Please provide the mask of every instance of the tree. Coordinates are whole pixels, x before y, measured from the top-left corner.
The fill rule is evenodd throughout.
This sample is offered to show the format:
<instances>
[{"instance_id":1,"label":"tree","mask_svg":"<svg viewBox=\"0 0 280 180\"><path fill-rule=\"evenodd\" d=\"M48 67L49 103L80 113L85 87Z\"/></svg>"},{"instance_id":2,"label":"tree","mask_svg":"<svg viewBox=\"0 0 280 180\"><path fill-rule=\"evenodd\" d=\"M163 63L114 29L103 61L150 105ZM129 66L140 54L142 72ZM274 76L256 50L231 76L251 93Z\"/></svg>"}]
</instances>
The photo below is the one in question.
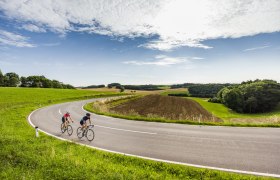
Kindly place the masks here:
<instances>
[{"instance_id":1,"label":"tree","mask_svg":"<svg viewBox=\"0 0 280 180\"><path fill-rule=\"evenodd\" d=\"M228 92L229 94L230 89L227 87L226 87L222 89L217 93L217 98L220 102L225 103L224 98L227 94Z\"/></svg>"},{"instance_id":2,"label":"tree","mask_svg":"<svg viewBox=\"0 0 280 180\"><path fill-rule=\"evenodd\" d=\"M46 78L43 78L42 81L42 87L45 88L52 88L52 86L53 88L52 81Z\"/></svg>"},{"instance_id":3,"label":"tree","mask_svg":"<svg viewBox=\"0 0 280 180\"><path fill-rule=\"evenodd\" d=\"M75 89L75 87L69 84L64 84L64 88L69 89Z\"/></svg>"},{"instance_id":4,"label":"tree","mask_svg":"<svg viewBox=\"0 0 280 180\"><path fill-rule=\"evenodd\" d=\"M3 76L1 69L0 72L0 87L3 86L4 86L4 74Z\"/></svg>"},{"instance_id":5,"label":"tree","mask_svg":"<svg viewBox=\"0 0 280 180\"><path fill-rule=\"evenodd\" d=\"M53 88L58 88L62 89L63 88L62 83L56 80L53 80L52 83Z\"/></svg>"},{"instance_id":6,"label":"tree","mask_svg":"<svg viewBox=\"0 0 280 180\"><path fill-rule=\"evenodd\" d=\"M11 87L15 87L19 85L20 81L19 77L16 73L12 72L8 73L6 73L4 77L4 86Z\"/></svg>"},{"instance_id":7,"label":"tree","mask_svg":"<svg viewBox=\"0 0 280 180\"><path fill-rule=\"evenodd\" d=\"M122 84L116 83L111 83L110 85L109 83L107 87L110 88L117 87L115 88L120 89L121 85Z\"/></svg>"},{"instance_id":8,"label":"tree","mask_svg":"<svg viewBox=\"0 0 280 180\"><path fill-rule=\"evenodd\" d=\"M29 87L28 83L27 82L27 78L22 76L20 79L20 83L21 81L20 86L21 87Z\"/></svg>"},{"instance_id":9,"label":"tree","mask_svg":"<svg viewBox=\"0 0 280 180\"><path fill-rule=\"evenodd\" d=\"M120 88L120 92L124 92L125 90L124 86L121 86Z\"/></svg>"},{"instance_id":10,"label":"tree","mask_svg":"<svg viewBox=\"0 0 280 180\"><path fill-rule=\"evenodd\" d=\"M235 88L231 90L224 96L224 99L225 105L232 109L237 111L238 112L243 112L243 97L241 91L237 88Z\"/></svg>"},{"instance_id":11,"label":"tree","mask_svg":"<svg viewBox=\"0 0 280 180\"><path fill-rule=\"evenodd\" d=\"M96 88L102 88L106 87L106 86L102 84L103 85L92 85L81 88L83 89Z\"/></svg>"},{"instance_id":12,"label":"tree","mask_svg":"<svg viewBox=\"0 0 280 180\"><path fill-rule=\"evenodd\" d=\"M251 97L248 98L245 102L245 104L244 111L250 113L255 113L257 110L258 105L258 101L256 97L251 96Z\"/></svg>"},{"instance_id":13,"label":"tree","mask_svg":"<svg viewBox=\"0 0 280 180\"><path fill-rule=\"evenodd\" d=\"M217 97L220 101L228 107L238 112L251 113L257 113L268 112L272 110L277 106L280 101L280 84L275 81L271 80L262 80L256 79L258 80L252 81L242 82L241 84L233 87L225 88L218 92Z\"/></svg>"}]
</instances>

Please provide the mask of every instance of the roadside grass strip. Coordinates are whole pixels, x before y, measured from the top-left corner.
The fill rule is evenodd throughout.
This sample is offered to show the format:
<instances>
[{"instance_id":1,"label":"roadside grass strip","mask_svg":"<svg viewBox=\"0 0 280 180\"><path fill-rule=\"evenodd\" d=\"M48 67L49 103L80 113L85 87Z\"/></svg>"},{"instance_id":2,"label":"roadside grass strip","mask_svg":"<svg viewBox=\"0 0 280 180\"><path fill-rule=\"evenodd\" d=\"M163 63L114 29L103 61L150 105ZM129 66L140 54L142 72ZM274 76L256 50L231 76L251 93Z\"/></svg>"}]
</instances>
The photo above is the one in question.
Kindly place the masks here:
<instances>
[{"instance_id":1,"label":"roadside grass strip","mask_svg":"<svg viewBox=\"0 0 280 180\"><path fill-rule=\"evenodd\" d=\"M214 115L224 120L224 125L231 126L238 126L259 127L280 127L280 104L271 112L267 113L247 114L238 113L231 110L224 105L219 103L214 103L208 102L208 98L202 98L188 97L188 99L190 99L194 100L200 104L201 106Z\"/></svg>"}]
</instances>

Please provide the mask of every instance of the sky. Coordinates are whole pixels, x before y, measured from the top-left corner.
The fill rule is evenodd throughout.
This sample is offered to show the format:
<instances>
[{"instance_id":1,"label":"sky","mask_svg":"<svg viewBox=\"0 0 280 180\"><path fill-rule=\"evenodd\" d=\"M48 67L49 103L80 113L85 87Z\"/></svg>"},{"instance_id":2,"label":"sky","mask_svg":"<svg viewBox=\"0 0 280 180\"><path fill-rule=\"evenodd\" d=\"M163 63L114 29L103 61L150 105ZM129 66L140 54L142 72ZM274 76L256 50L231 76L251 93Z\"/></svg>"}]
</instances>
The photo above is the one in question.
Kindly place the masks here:
<instances>
[{"instance_id":1,"label":"sky","mask_svg":"<svg viewBox=\"0 0 280 180\"><path fill-rule=\"evenodd\" d=\"M272 79L280 82L280 0L225 0L221 1L213 0L152 0L46 0L42 1L32 0L0 0L0 69L3 73L15 72L21 76L43 75L50 79L54 79L77 86L104 84L116 82L123 84L168 84L191 83L239 83L243 81L258 79Z\"/></svg>"}]
</instances>

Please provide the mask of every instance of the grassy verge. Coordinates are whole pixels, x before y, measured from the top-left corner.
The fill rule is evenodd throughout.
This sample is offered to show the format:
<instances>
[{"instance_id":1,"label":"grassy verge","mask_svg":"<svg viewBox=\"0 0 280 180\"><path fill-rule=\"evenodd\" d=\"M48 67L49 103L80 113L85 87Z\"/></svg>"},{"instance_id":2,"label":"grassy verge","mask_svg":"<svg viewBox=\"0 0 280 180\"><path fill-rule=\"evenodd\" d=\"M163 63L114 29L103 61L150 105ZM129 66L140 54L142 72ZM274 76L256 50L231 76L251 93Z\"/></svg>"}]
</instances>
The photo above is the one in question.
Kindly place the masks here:
<instances>
[{"instance_id":1,"label":"grassy verge","mask_svg":"<svg viewBox=\"0 0 280 180\"><path fill-rule=\"evenodd\" d=\"M220 118L224 120L226 125L227 124L234 126L236 125L247 126L251 126L276 127L280 127L280 103L277 108L273 111L268 113L248 114L244 114L235 112L226 107L225 105L217 103L213 103L206 101L209 99L204 98L200 98L188 97L188 98L196 101L197 102L208 111L215 115L215 116ZM257 124L256 122L249 123L245 120L251 120L251 122L253 118L254 119L261 121ZM269 120L273 121L273 119L276 119L274 123L268 123ZM240 119L241 122L235 122L236 119ZM267 119L268 121L262 121L263 119Z\"/></svg>"},{"instance_id":2,"label":"grassy verge","mask_svg":"<svg viewBox=\"0 0 280 180\"><path fill-rule=\"evenodd\" d=\"M40 138L35 138L34 134L34 130L28 123L26 119L30 112L42 106L72 100L85 99L91 97L111 96L119 94L112 93L72 90L36 89L6 88L0 88L0 148L0 179L272 179L270 178L258 177L197 168L183 166L157 162L99 151L71 143L58 140L41 133Z\"/></svg>"}]
</instances>

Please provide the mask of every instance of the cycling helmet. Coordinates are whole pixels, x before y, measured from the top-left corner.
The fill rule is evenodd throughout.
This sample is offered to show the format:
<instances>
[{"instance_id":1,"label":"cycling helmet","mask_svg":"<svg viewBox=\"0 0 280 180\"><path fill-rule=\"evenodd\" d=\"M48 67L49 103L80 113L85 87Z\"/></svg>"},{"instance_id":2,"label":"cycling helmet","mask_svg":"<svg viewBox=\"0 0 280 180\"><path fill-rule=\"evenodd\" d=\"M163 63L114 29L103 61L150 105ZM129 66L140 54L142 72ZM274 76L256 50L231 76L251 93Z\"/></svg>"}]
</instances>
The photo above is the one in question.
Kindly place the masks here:
<instances>
[{"instance_id":1,"label":"cycling helmet","mask_svg":"<svg viewBox=\"0 0 280 180\"><path fill-rule=\"evenodd\" d=\"M69 115L70 113L71 112L67 112L65 113Z\"/></svg>"},{"instance_id":2,"label":"cycling helmet","mask_svg":"<svg viewBox=\"0 0 280 180\"><path fill-rule=\"evenodd\" d=\"M90 113L86 113L86 116L90 116Z\"/></svg>"}]
</instances>

